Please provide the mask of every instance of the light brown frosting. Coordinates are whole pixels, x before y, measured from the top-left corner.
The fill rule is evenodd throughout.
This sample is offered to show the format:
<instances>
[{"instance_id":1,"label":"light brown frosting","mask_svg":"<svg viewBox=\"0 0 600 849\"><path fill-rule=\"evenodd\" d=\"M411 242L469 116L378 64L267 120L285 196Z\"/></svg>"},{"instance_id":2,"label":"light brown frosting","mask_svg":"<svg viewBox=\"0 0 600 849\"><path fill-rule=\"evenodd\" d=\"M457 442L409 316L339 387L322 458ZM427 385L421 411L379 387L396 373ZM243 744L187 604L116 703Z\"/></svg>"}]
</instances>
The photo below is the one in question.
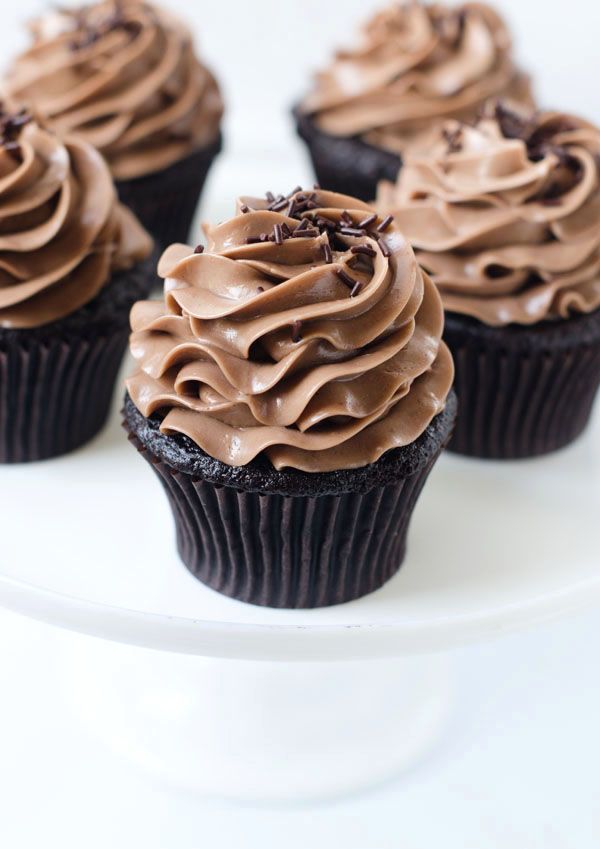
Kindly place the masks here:
<instances>
[{"instance_id":1,"label":"light brown frosting","mask_svg":"<svg viewBox=\"0 0 600 849\"><path fill-rule=\"evenodd\" d=\"M420 263L427 269L440 290L446 310L470 315L490 325L529 324L545 319L566 318L573 313L589 312L600 307L600 130L578 118L554 112L523 119L499 106L496 118L486 118L473 127L451 122L433 134L431 147L407 159L395 186L384 183L379 186L378 207L395 215L398 224L414 246Z\"/></svg>"},{"instance_id":2,"label":"light brown frosting","mask_svg":"<svg viewBox=\"0 0 600 849\"><path fill-rule=\"evenodd\" d=\"M0 109L0 304L0 326L10 328L29 328L47 324L74 312L93 298L108 281L113 271L125 269L149 255L152 247L151 240L130 212L118 203L110 173L100 153L78 138L59 139L56 135L30 120L26 114L8 115Z\"/></svg>"},{"instance_id":3,"label":"light brown frosting","mask_svg":"<svg viewBox=\"0 0 600 849\"><path fill-rule=\"evenodd\" d=\"M217 85L211 73L195 58L191 34L177 19L165 11L140 0L107 0L75 10L64 10L50 13L32 24L33 46L15 60L4 84L4 95L32 108L61 133L76 133L103 153L116 180L131 179L161 170L217 140L223 106Z\"/></svg>"},{"instance_id":4,"label":"light brown frosting","mask_svg":"<svg viewBox=\"0 0 600 849\"><path fill-rule=\"evenodd\" d=\"M342 136L361 136L376 145L401 153L419 144L420 136L434 121L451 117L465 119L473 118L487 99L501 95L519 103L532 104L529 80L516 69L512 58L511 39L504 22L492 8L480 3L466 3L459 7L413 2L395 2L369 20L363 28L361 41L356 48L338 52L329 68L317 75L314 89L300 106L303 112L313 115L319 127L330 134Z\"/></svg>"},{"instance_id":5,"label":"light brown frosting","mask_svg":"<svg viewBox=\"0 0 600 849\"><path fill-rule=\"evenodd\" d=\"M158 273L165 278L164 302L140 302L132 310L131 350L138 367L126 385L134 404L146 416L161 412L163 434L185 434L209 455L231 466L241 466L264 454L276 469L288 467L315 472L361 467L375 461L389 449L409 444L419 437L444 406L453 378L453 362L442 341L443 313L440 297L427 275L419 269L412 250L396 226L377 218L370 206L352 198L319 190L266 200L241 199L236 217L217 226L205 226L209 248L202 254L182 245L171 246L162 257ZM358 245L367 253L352 253Z\"/></svg>"}]
</instances>

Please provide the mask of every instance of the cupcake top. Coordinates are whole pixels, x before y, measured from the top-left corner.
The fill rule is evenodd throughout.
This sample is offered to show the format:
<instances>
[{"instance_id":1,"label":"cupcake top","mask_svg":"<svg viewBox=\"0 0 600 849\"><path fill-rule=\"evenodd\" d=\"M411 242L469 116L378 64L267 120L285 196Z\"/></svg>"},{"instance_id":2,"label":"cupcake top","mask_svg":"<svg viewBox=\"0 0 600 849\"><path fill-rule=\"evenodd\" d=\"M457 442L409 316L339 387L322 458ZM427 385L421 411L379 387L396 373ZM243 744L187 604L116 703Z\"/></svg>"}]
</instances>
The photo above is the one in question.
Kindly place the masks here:
<instances>
[{"instance_id":1,"label":"cupcake top","mask_svg":"<svg viewBox=\"0 0 600 849\"><path fill-rule=\"evenodd\" d=\"M61 133L74 132L101 151L109 163L115 180L127 180L159 171L217 140L223 107L218 88L212 74L195 58L191 34L174 16L141 0L106 0L80 9L52 11L32 24L33 46L15 60L4 83L4 94L34 109Z\"/></svg>"},{"instance_id":2,"label":"cupcake top","mask_svg":"<svg viewBox=\"0 0 600 849\"><path fill-rule=\"evenodd\" d=\"M319 127L327 133L343 137L361 136L377 146L400 153L418 143L420 134L435 120L451 117L472 118L487 99L501 95L517 102L532 104L528 78L516 69L512 56L510 36L504 22L491 7L478 3L468 3L451 8L441 4L402 3L396 2L366 22L359 45L354 49L339 51L328 69L317 75L314 89L301 104L300 111L313 115Z\"/></svg>"},{"instance_id":3,"label":"cupcake top","mask_svg":"<svg viewBox=\"0 0 600 849\"><path fill-rule=\"evenodd\" d=\"M452 358L442 340L443 312L439 295L427 275L419 269L412 249L390 218L381 219L369 206L352 198L319 190L304 192L299 189L286 196L268 194L266 199L241 198L235 217L217 226L205 226L207 249L174 245L163 254L158 273L165 279L164 302L140 302L132 310L131 350L138 368L128 382L128 392L143 416L160 415L163 434L184 434L209 455L231 466L243 466L262 456L278 469L289 467L310 472L358 468L374 462L388 450L414 442L444 406L453 378Z\"/></svg>"},{"instance_id":4,"label":"cupcake top","mask_svg":"<svg viewBox=\"0 0 600 849\"><path fill-rule=\"evenodd\" d=\"M580 118L553 112L522 117L498 103L493 114L472 126L451 122L433 132L431 142L421 154L408 157L395 186L384 183L379 187L378 208L393 212L398 223L415 248L420 263L431 274L441 293L446 310L470 315L490 325L529 324L546 319L568 318L573 313L590 312L600 307L600 130Z\"/></svg>"},{"instance_id":5,"label":"cupcake top","mask_svg":"<svg viewBox=\"0 0 600 849\"><path fill-rule=\"evenodd\" d=\"M117 202L115 189L108 167L98 152L79 138L59 139L55 134L36 123L27 112L6 113L0 103L0 326L8 328L30 328L44 325L69 315L93 299L110 278L112 272L128 268L151 253L152 242L132 214Z\"/></svg>"}]
</instances>

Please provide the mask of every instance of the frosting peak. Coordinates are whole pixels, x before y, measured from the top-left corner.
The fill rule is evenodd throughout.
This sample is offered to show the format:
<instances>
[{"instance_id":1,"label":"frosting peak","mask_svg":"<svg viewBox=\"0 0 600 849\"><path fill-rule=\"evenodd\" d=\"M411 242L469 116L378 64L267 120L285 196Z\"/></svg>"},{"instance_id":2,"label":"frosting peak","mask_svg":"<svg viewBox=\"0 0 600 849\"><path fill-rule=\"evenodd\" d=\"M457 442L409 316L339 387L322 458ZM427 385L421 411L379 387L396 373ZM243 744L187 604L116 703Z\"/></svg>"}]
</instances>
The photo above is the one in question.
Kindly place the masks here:
<instances>
[{"instance_id":1,"label":"frosting peak","mask_svg":"<svg viewBox=\"0 0 600 849\"><path fill-rule=\"evenodd\" d=\"M5 95L33 108L61 133L75 132L102 152L116 180L126 180L161 170L197 150L210 144L217 138L222 111L222 101L213 75L195 58L191 34L178 20L167 12L140 0L105 0L78 9L54 11L32 24L33 46L15 60L4 83Z\"/></svg>"},{"instance_id":2,"label":"frosting peak","mask_svg":"<svg viewBox=\"0 0 600 849\"><path fill-rule=\"evenodd\" d=\"M127 384L131 398L143 415L161 414L161 431L186 435L211 456L229 465L242 466L263 455L277 468L290 467L311 472L361 467L377 460L387 450L413 442L443 408L453 379L452 359L442 341L443 311L435 287L418 266L411 248L390 219L379 218L372 208L350 197L317 190L310 192L295 191L286 197L268 194L267 199L241 198L235 217L217 226L206 226L208 249L173 245L162 257L158 273L165 278L165 303L140 302L132 311L131 349L138 368Z\"/></svg>"},{"instance_id":3,"label":"frosting peak","mask_svg":"<svg viewBox=\"0 0 600 849\"><path fill-rule=\"evenodd\" d=\"M488 98L502 95L518 102L532 104L528 79L517 70L512 60L511 39L504 22L491 7L480 3L466 3L457 8L416 2L395 2L365 23L360 42L354 50L338 51L330 68L317 75L315 87L302 104L303 111L314 116L319 126L326 132L341 136L362 136L376 145L401 153L418 142L419 136L434 120L446 118L473 118Z\"/></svg>"},{"instance_id":4,"label":"frosting peak","mask_svg":"<svg viewBox=\"0 0 600 849\"><path fill-rule=\"evenodd\" d=\"M109 279L112 271L126 269L150 254L152 242L132 214L117 202L115 189L108 169L100 154L80 139L68 138L63 141L33 120L26 112L6 113L0 105L0 327L27 328L43 325L60 319L92 300Z\"/></svg>"},{"instance_id":5,"label":"frosting peak","mask_svg":"<svg viewBox=\"0 0 600 849\"><path fill-rule=\"evenodd\" d=\"M499 104L494 113L472 126L451 122L433 131L421 154L408 156L395 186L382 182L378 194L378 208L392 212L415 249L420 263L433 276L448 310L471 315L490 325L529 324L548 318L565 318L574 312L590 312L600 306L600 130L579 118L555 112L523 117Z\"/></svg>"}]
</instances>

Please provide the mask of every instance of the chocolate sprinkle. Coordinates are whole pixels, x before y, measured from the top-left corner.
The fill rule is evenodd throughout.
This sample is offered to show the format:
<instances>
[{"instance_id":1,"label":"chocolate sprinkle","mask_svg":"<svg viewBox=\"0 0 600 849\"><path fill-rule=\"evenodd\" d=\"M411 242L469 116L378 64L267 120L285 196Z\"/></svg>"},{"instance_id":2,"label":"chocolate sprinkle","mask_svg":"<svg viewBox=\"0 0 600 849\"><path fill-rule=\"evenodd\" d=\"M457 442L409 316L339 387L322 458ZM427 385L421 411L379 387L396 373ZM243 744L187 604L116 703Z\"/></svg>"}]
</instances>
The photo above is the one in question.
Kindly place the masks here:
<instances>
[{"instance_id":1,"label":"chocolate sprinkle","mask_svg":"<svg viewBox=\"0 0 600 849\"><path fill-rule=\"evenodd\" d=\"M369 227L376 222L378 217L375 212L367 217L358 224L358 228L365 229Z\"/></svg>"},{"instance_id":2,"label":"chocolate sprinkle","mask_svg":"<svg viewBox=\"0 0 600 849\"><path fill-rule=\"evenodd\" d=\"M200 244L196 246L194 250L194 254L202 254L204 251L204 245Z\"/></svg>"},{"instance_id":3,"label":"chocolate sprinkle","mask_svg":"<svg viewBox=\"0 0 600 849\"><path fill-rule=\"evenodd\" d=\"M391 255L391 251L387 245L383 240L379 239L377 242L378 246L379 246L380 250L384 257L389 258Z\"/></svg>"},{"instance_id":4,"label":"chocolate sprinkle","mask_svg":"<svg viewBox=\"0 0 600 849\"><path fill-rule=\"evenodd\" d=\"M357 245L350 248L351 254L361 254L367 256L373 257L376 255L376 251L372 247L368 245Z\"/></svg>"},{"instance_id":5,"label":"chocolate sprinkle","mask_svg":"<svg viewBox=\"0 0 600 849\"><path fill-rule=\"evenodd\" d=\"M338 268L336 271L336 275L348 286L353 290L356 285L358 281L353 278L346 272L344 268Z\"/></svg>"},{"instance_id":6,"label":"chocolate sprinkle","mask_svg":"<svg viewBox=\"0 0 600 849\"><path fill-rule=\"evenodd\" d=\"M463 132L462 127L458 126L454 131L444 128L442 132L443 137L447 143L448 147L447 153L456 153L462 151L462 138Z\"/></svg>"},{"instance_id":7,"label":"chocolate sprinkle","mask_svg":"<svg viewBox=\"0 0 600 849\"><path fill-rule=\"evenodd\" d=\"M341 235L361 237L365 235L365 231L362 229L346 227L342 227L339 231Z\"/></svg>"},{"instance_id":8,"label":"chocolate sprinkle","mask_svg":"<svg viewBox=\"0 0 600 849\"><path fill-rule=\"evenodd\" d=\"M299 230L298 228L291 233L291 238L314 238L319 237L320 233L318 229L314 228Z\"/></svg>"},{"instance_id":9,"label":"chocolate sprinkle","mask_svg":"<svg viewBox=\"0 0 600 849\"><path fill-rule=\"evenodd\" d=\"M394 219L392 215L388 215L377 227L377 232L382 233L386 231L393 222Z\"/></svg>"},{"instance_id":10,"label":"chocolate sprinkle","mask_svg":"<svg viewBox=\"0 0 600 849\"><path fill-rule=\"evenodd\" d=\"M333 256L331 248L329 243L324 243L322 246L325 262L327 264L331 264L333 261Z\"/></svg>"},{"instance_id":11,"label":"chocolate sprinkle","mask_svg":"<svg viewBox=\"0 0 600 849\"><path fill-rule=\"evenodd\" d=\"M360 281L356 281L356 282L351 292L350 297L354 298L355 297L359 295L362 290L364 284Z\"/></svg>"},{"instance_id":12,"label":"chocolate sprinkle","mask_svg":"<svg viewBox=\"0 0 600 849\"><path fill-rule=\"evenodd\" d=\"M301 330L302 332L302 322L299 320L295 320L292 325L292 340L295 344L302 340Z\"/></svg>"},{"instance_id":13,"label":"chocolate sprinkle","mask_svg":"<svg viewBox=\"0 0 600 849\"><path fill-rule=\"evenodd\" d=\"M277 245L282 245L284 240L283 235L282 228L280 224L275 224L273 230L274 240Z\"/></svg>"}]
</instances>

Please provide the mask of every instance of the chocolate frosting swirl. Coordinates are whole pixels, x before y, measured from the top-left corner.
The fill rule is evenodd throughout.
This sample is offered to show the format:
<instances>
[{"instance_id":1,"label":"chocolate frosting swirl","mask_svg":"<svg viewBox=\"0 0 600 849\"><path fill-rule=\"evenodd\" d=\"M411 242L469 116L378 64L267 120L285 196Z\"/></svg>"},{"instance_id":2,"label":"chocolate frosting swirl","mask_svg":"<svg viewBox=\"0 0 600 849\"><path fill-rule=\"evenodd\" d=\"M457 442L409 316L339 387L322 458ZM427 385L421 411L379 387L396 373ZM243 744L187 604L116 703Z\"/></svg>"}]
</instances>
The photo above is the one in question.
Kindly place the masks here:
<instances>
[{"instance_id":1,"label":"chocolate frosting swirl","mask_svg":"<svg viewBox=\"0 0 600 849\"><path fill-rule=\"evenodd\" d=\"M455 9L441 4L395 3L368 20L363 29L361 42L355 49L339 51L329 69L317 75L314 89L301 104L301 111L314 115L318 126L326 132L340 136L361 136L376 145L401 153L413 146L418 146L421 133L429 127L432 121L450 117L472 119L488 98L503 96L520 103L532 105L529 79L518 71L513 63L510 36L504 22L493 9L482 3L467 3Z\"/></svg>"},{"instance_id":2,"label":"chocolate frosting swirl","mask_svg":"<svg viewBox=\"0 0 600 849\"><path fill-rule=\"evenodd\" d=\"M109 280L113 271L126 269L151 253L152 241L130 212L118 203L110 173L100 153L78 138L59 139L56 135L32 121L26 113L7 114L0 109L0 326L8 328L29 328L44 325L71 314L91 300Z\"/></svg>"},{"instance_id":3,"label":"chocolate frosting swirl","mask_svg":"<svg viewBox=\"0 0 600 849\"><path fill-rule=\"evenodd\" d=\"M131 350L138 368L127 384L132 401L144 415L162 414L161 431L186 435L209 455L232 466L245 465L263 455L278 469L289 467L311 472L356 468L372 463L388 450L414 442L444 406L454 376L450 352L442 342L443 310L435 287L418 266L412 250L396 226L379 218L368 205L349 197L318 190L259 200L241 199L236 216L221 225L205 227L209 249L201 254L183 245L172 246L162 257L158 273L165 278L164 302L141 302L133 308Z\"/></svg>"},{"instance_id":4,"label":"chocolate frosting swirl","mask_svg":"<svg viewBox=\"0 0 600 849\"><path fill-rule=\"evenodd\" d=\"M567 318L573 313L590 312L600 307L600 130L579 118L558 113L547 113L524 119L498 105L495 117L486 118L473 127L451 122L433 134L432 145L421 154L408 158L395 186L381 183L378 195L378 208L393 212L398 223L412 243L420 263L427 269L440 290L446 310L470 315L490 325L529 324L545 319Z\"/></svg>"},{"instance_id":5,"label":"chocolate frosting swirl","mask_svg":"<svg viewBox=\"0 0 600 849\"><path fill-rule=\"evenodd\" d=\"M195 58L191 34L178 20L165 11L140 0L105 0L79 9L53 12L32 24L33 46L15 60L4 84L4 95L32 108L61 133L76 133L103 153L116 180L127 180L159 171L217 140L223 108L217 84L211 73Z\"/></svg>"}]
</instances>

